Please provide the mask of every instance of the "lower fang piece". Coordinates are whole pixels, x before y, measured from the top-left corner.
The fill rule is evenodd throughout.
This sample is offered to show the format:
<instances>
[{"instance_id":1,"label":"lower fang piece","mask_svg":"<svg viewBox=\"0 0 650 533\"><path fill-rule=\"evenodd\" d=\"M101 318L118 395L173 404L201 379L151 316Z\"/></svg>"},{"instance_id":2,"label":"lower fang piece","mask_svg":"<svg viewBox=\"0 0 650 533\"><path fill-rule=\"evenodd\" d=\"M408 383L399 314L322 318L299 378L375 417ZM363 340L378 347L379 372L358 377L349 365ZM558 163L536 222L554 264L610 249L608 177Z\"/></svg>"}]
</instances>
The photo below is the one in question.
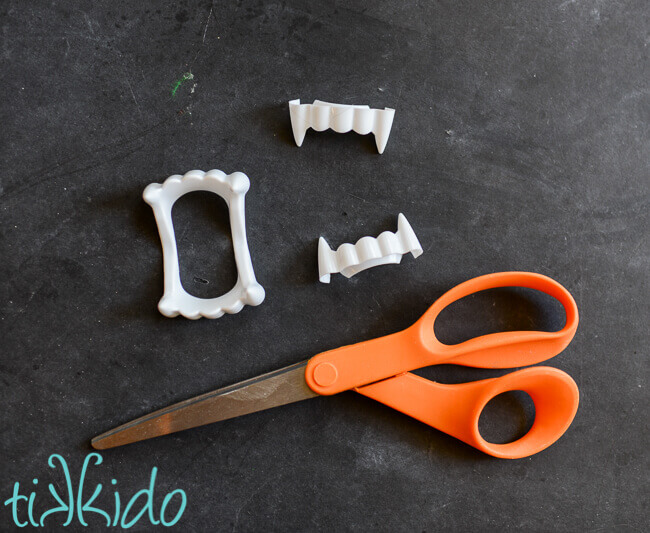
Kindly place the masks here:
<instances>
[{"instance_id":1,"label":"lower fang piece","mask_svg":"<svg viewBox=\"0 0 650 533\"><path fill-rule=\"evenodd\" d=\"M349 278L361 271L379 265L400 263L403 255L410 252L415 259L423 253L422 247L406 217L400 213L398 217L398 229L396 233L385 231L376 238L367 236L359 239L355 245L348 243L342 244L336 251L332 250L324 238L320 236L318 249L319 279L321 283L329 283L332 273L340 273Z\"/></svg>"}]
</instances>

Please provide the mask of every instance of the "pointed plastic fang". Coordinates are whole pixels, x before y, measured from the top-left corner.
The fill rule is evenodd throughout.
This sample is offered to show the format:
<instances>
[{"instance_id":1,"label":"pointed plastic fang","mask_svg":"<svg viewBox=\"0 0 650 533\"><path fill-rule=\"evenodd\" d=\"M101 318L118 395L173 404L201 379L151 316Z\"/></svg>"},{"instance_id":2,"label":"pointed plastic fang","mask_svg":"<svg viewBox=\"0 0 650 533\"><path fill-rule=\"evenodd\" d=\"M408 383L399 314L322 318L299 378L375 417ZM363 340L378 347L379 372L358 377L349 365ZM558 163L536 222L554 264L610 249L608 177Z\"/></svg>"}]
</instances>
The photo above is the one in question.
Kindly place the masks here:
<instances>
[{"instance_id":1,"label":"pointed plastic fang","mask_svg":"<svg viewBox=\"0 0 650 533\"><path fill-rule=\"evenodd\" d=\"M319 281L323 283L330 283L332 269L336 269L336 264L332 257L333 253L325 239L321 236L319 239L318 253L319 271Z\"/></svg>"},{"instance_id":2,"label":"pointed plastic fang","mask_svg":"<svg viewBox=\"0 0 650 533\"><path fill-rule=\"evenodd\" d=\"M422 255L423 251L422 247L412 227L404 215L401 212L398 217L398 233L402 236L404 240L408 242L408 247L413 257L416 258Z\"/></svg>"},{"instance_id":3,"label":"pointed plastic fang","mask_svg":"<svg viewBox=\"0 0 650 533\"><path fill-rule=\"evenodd\" d=\"M300 147L304 140L307 128L306 122L307 110L300 106L300 100L294 100L289 102L290 115L292 128L294 139L298 147Z\"/></svg>"},{"instance_id":4,"label":"pointed plastic fang","mask_svg":"<svg viewBox=\"0 0 650 533\"><path fill-rule=\"evenodd\" d=\"M379 154L383 154L390 134L394 117L394 110L388 110L384 113L378 116L377 115L378 122L375 127L375 136L377 147Z\"/></svg>"},{"instance_id":5,"label":"pointed plastic fang","mask_svg":"<svg viewBox=\"0 0 650 533\"><path fill-rule=\"evenodd\" d=\"M378 132L375 137L377 148L379 154L383 154L384 151L388 140L387 138L383 138Z\"/></svg>"}]
</instances>

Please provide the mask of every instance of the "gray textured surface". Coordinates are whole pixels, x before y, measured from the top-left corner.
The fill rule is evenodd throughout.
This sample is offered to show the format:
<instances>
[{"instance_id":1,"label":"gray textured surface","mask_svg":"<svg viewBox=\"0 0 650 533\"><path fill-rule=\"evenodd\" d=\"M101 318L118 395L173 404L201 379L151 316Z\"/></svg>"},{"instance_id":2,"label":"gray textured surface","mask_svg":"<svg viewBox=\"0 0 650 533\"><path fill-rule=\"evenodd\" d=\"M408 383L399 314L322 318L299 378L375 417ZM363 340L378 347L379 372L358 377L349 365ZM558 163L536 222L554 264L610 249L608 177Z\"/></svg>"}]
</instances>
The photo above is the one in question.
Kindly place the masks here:
<instances>
[{"instance_id":1,"label":"gray textured surface","mask_svg":"<svg viewBox=\"0 0 650 533\"><path fill-rule=\"evenodd\" d=\"M573 426L555 446L532 458L510 462L491 459L446 436L352 393L314 400L111 451L89 477L106 485L115 476L124 498L146 485L151 466L159 466L158 490L185 489L190 501L180 531L474 530L639 531L648 530L648 392L650 121L648 44L650 11L647 1L329 2L97 2L14 0L1 5L3 83L0 203L2 409L0 501L9 498L14 481L43 480L38 493L47 498L44 482L57 478L45 466L51 452L64 454L77 477L91 437L150 410L297 361L322 350L395 331L412 323L443 290L478 274L515 268L553 275L576 296L582 321L573 344L550 364L570 372L581 389L581 405ZM155 309L162 290L161 254L154 219L140 195L146 184L194 168L247 172L253 184L247 198L248 236L257 276L268 292L261 306L214 321L165 320ZM186 287L199 296L223 293L235 277L221 202L197 195L181 200L174 211ZM365 272L348 281L337 275L330 286L317 283L316 248L320 233L334 246L395 227L397 213L404 211L426 250L421 258ZM371 137L309 132L301 149L293 145L286 102L293 97L396 107L394 127L384 156L377 156ZM549 302L539 301L536 315L526 297L483 298L448 315L442 335L452 338L500 328L558 324ZM453 382L495 374L444 367L430 374ZM10 527L10 513L0 509L2 529ZM190 71L194 75L171 94L175 83ZM488 431L504 416L498 408Z\"/></svg>"}]
</instances>

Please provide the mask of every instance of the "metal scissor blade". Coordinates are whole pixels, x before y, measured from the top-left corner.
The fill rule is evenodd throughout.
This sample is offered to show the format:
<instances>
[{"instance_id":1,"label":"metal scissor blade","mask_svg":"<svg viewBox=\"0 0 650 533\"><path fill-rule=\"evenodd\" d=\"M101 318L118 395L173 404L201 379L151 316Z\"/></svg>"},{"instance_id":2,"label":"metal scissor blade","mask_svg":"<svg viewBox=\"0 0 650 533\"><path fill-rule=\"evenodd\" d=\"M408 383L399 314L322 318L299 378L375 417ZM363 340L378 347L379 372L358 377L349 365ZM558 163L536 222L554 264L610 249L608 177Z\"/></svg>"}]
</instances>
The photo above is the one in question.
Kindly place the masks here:
<instances>
[{"instance_id":1,"label":"metal scissor blade","mask_svg":"<svg viewBox=\"0 0 650 533\"><path fill-rule=\"evenodd\" d=\"M309 388L305 381L305 370L308 360L266 374L183 401L141 417L100 435L91 440L91 444L96 449L103 449L115 447L232 418L282 405L319 396Z\"/></svg>"}]
</instances>

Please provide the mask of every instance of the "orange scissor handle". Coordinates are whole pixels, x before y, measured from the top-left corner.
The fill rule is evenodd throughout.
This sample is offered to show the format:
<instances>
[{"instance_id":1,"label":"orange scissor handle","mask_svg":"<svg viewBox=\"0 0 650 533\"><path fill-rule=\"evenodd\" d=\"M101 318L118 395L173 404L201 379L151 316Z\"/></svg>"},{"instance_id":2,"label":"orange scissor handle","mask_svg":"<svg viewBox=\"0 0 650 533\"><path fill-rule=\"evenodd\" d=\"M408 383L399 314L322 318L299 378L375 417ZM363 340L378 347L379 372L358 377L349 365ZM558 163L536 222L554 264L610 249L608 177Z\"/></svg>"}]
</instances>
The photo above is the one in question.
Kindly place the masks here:
<instances>
[{"instance_id":1,"label":"orange scissor handle","mask_svg":"<svg viewBox=\"0 0 650 533\"><path fill-rule=\"evenodd\" d=\"M330 395L379 381L415 369L443 363L488 368L509 368L535 364L553 357L562 351L572 340L578 325L578 310L574 299L564 287L549 277L540 274L525 272L504 272L481 276L462 283L441 296L414 325L398 333L321 353L313 357L306 367L305 378L311 389L322 395ZM539 290L557 299L565 307L566 325L558 332L528 331L502 332L477 337L456 345L444 345L435 337L434 324L441 311L450 304L466 296L483 290L511 286Z\"/></svg>"},{"instance_id":2,"label":"orange scissor handle","mask_svg":"<svg viewBox=\"0 0 650 533\"><path fill-rule=\"evenodd\" d=\"M449 385L436 383L407 372L395 377L356 389L360 393L376 400L455 437L476 448L494 457L512 459L530 456L545 449L559 439L568 428L576 413L579 400L578 388L572 378L560 370L548 367L536 367L513 372L502 377L462 384ZM530 430L518 440L505 444L496 444L485 441L480 434L478 425L481 412L489 401L500 393L521 389L529 394L535 405L535 420Z\"/></svg>"}]
</instances>

